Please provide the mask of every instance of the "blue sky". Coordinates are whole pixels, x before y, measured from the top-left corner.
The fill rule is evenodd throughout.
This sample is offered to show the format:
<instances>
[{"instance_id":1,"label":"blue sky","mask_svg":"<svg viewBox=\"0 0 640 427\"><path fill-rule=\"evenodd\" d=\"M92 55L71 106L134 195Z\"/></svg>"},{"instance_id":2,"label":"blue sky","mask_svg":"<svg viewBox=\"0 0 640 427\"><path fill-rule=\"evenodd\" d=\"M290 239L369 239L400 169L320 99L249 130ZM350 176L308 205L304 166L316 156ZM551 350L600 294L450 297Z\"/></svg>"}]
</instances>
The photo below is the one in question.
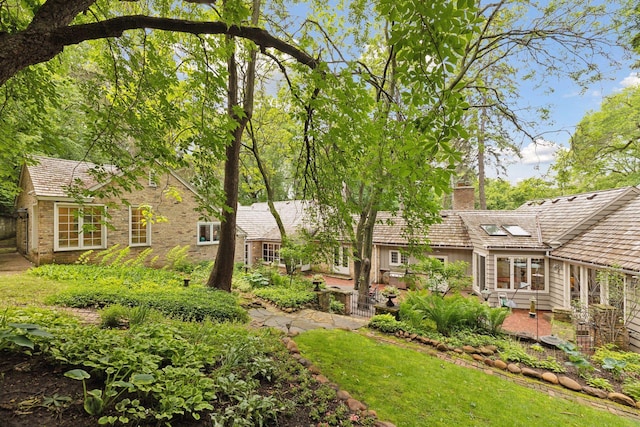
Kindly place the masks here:
<instances>
[{"instance_id":1,"label":"blue sky","mask_svg":"<svg viewBox=\"0 0 640 427\"><path fill-rule=\"evenodd\" d=\"M629 58L622 48L611 48L608 53L621 64L617 67L610 66L604 58L598 60L601 72L607 78L591 85L585 91L569 78L559 79L554 83L555 76L549 79L555 91L550 94L523 84L520 89L519 95L523 105L528 105L532 107L549 106L552 123L547 124L539 123L535 132L543 135L537 144L525 139L521 136L514 135L514 143L521 143L522 160L511 157L512 164L507 168L507 173L498 175L514 183L530 177L544 177L553 161L555 151L568 147L571 136L580 122L587 112L599 110L603 99L631 85L640 85L640 70L631 68L633 64L639 57ZM593 3L616 7L612 3L602 0L595 0ZM486 174L494 178L498 173L489 166Z\"/></svg>"},{"instance_id":2,"label":"blue sky","mask_svg":"<svg viewBox=\"0 0 640 427\"><path fill-rule=\"evenodd\" d=\"M609 79L590 86L588 90L582 92L580 88L568 79L559 81L555 93L548 95L541 95L529 89L525 89L520 95L542 104L551 103L551 117L555 123L546 127L546 132L543 139L537 144L527 141L523 141L521 150L522 160L512 159L513 163L507 169L507 175L501 174L500 176L514 183L530 177L544 177L554 158L554 154L559 148L567 146L576 126L587 112L599 110L603 99L628 86L640 84L640 76L637 70L632 70L630 61L626 61L624 66L618 70L611 70ZM488 175L492 177L497 176L495 170L488 170Z\"/></svg>"}]
</instances>

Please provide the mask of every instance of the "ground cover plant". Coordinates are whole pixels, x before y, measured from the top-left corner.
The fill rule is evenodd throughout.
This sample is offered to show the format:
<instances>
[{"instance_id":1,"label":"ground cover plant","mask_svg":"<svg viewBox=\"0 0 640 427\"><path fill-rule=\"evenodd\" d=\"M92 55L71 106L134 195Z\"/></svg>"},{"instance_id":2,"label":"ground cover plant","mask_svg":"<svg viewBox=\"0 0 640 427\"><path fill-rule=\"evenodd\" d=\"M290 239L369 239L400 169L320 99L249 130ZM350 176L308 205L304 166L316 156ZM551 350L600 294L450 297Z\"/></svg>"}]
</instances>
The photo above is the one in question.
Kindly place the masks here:
<instances>
[{"instance_id":1,"label":"ground cover plant","mask_svg":"<svg viewBox=\"0 0 640 427\"><path fill-rule=\"evenodd\" d=\"M248 321L248 315L238 304L237 297L232 294L207 287L195 281L191 281L189 286L184 287L184 277L176 271L125 265L99 265L91 264L69 265L59 265L49 264L29 270L29 274L67 283L66 289L48 297L45 301L50 304L81 308L88 307L99 308L115 304L126 306L147 306L170 316L186 319L201 320L208 318L220 320Z\"/></svg>"},{"instance_id":2,"label":"ground cover plant","mask_svg":"<svg viewBox=\"0 0 640 427\"><path fill-rule=\"evenodd\" d=\"M252 294L259 298L269 302L282 309L297 310L306 307L314 306L317 302L317 296L313 289L315 287L310 280L298 274L282 275L278 270L273 268L260 267L245 273L239 273L234 281L234 286ZM335 306L336 311L339 309Z\"/></svg>"},{"instance_id":3,"label":"ground cover plant","mask_svg":"<svg viewBox=\"0 0 640 427\"><path fill-rule=\"evenodd\" d=\"M316 382L305 368L291 357L280 340L280 334L270 329L253 330L239 323L190 322L168 319L158 321L156 315L149 315L128 329L103 329L93 325L83 325L67 313L48 309L28 309L8 308L6 312L6 321L17 324L38 323L49 335L33 337L34 350L26 353L18 346L11 344L2 351L0 413L6 426L39 425L76 426L110 425L255 426L266 425L297 426L323 422L327 425L352 425L348 408L337 399L335 390Z\"/></svg>"},{"instance_id":4,"label":"ground cover plant","mask_svg":"<svg viewBox=\"0 0 640 427\"><path fill-rule=\"evenodd\" d=\"M485 426L543 426L554 425L573 426L596 425L619 426L635 426L638 422L574 402L556 398L479 371L458 366L425 353L426 349L405 342L402 346L389 344L357 333L334 330L312 330L299 335L295 339L303 355L319 366L323 373L357 398L376 409L380 418L390 421L400 426L441 426L462 425Z\"/></svg>"}]
</instances>

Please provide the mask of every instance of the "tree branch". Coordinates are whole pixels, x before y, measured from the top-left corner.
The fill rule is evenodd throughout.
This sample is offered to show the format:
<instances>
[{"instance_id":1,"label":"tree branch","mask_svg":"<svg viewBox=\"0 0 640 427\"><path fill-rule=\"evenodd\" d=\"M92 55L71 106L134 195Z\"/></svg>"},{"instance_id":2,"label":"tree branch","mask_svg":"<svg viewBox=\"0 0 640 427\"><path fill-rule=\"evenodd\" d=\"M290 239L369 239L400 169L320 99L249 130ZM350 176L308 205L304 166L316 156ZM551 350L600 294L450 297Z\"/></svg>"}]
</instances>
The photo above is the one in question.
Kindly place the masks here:
<instances>
[{"instance_id":1,"label":"tree branch","mask_svg":"<svg viewBox=\"0 0 640 427\"><path fill-rule=\"evenodd\" d=\"M318 64L317 60L298 48L275 37L262 28L247 26L230 26L223 22L200 22L185 20L137 15L117 17L94 23L68 26L55 26L48 23L49 18L41 17L39 13L27 30L16 33L0 35L0 86L23 68L50 60L62 51L64 47L90 40L122 36L125 31L136 29L152 29L192 34L221 34L251 40L262 49L271 48L290 56L300 63L311 68L316 68ZM78 3L84 5L93 3L87 0Z\"/></svg>"}]
</instances>

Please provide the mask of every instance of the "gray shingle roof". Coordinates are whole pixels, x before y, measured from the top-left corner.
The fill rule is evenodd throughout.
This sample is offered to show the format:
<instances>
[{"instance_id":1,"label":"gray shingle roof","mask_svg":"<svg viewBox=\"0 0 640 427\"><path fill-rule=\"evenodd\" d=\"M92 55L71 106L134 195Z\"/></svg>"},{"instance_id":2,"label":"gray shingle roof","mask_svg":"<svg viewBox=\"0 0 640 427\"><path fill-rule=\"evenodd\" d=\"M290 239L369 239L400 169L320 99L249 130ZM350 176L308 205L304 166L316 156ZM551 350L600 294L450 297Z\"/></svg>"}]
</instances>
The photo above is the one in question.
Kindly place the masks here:
<instances>
[{"instance_id":1,"label":"gray shingle roof","mask_svg":"<svg viewBox=\"0 0 640 427\"><path fill-rule=\"evenodd\" d=\"M275 220L268 207L267 203L255 203L250 206L238 206L237 219L237 223L247 234L247 240L280 240L281 236ZM301 228L308 228L310 223L305 215L305 209L308 209L310 203L303 201L296 200L294 201L286 201L274 202L276 208L281 218L286 231L288 235L293 235Z\"/></svg>"},{"instance_id":2,"label":"gray shingle roof","mask_svg":"<svg viewBox=\"0 0 640 427\"><path fill-rule=\"evenodd\" d=\"M441 211L442 222L430 225L427 236L430 246L436 247L471 248L471 242L465 228L461 218L455 211ZM398 216L394 216L388 212L380 212L378 215L378 223L375 223L373 239L375 244L398 245L402 246L408 244L407 238L403 236L403 230L406 223L404 219Z\"/></svg>"},{"instance_id":3,"label":"gray shingle roof","mask_svg":"<svg viewBox=\"0 0 640 427\"><path fill-rule=\"evenodd\" d=\"M89 162L59 159L39 156L33 157L37 164L26 166L34 187L35 195L39 197L69 197L67 190L68 187L78 181L84 183L84 188L90 188L100 183L88 172L97 166ZM107 168L111 168L115 173L115 168L107 166Z\"/></svg>"},{"instance_id":4,"label":"gray shingle roof","mask_svg":"<svg viewBox=\"0 0 640 427\"><path fill-rule=\"evenodd\" d=\"M517 209L515 212L523 212L538 213L543 241L550 242L567 240L573 236L571 232L579 232L596 223L602 217L619 206L619 202L627 198L629 193L638 190L628 187L603 191L598 191L537 201L528 202ZM576 230L576 226L581 228Z\"/></svg>"},{"instance_id":5,"label":"gray shingle roof","mask_svg":"<svg viewBox=\"0 0 640 427\"><path fill-rule=\"evenodd\" d=\"M507 248L546 249L547 247L542 241L540 227L538 222L536 213L509 211L462 211L458 213L465 225L470 238L475 247L481 247L486 249L495 248ZM508 225L516 225L528 232L531 236L514 236L507 232L504 227ZM506 235L498 236L491 236L480 227L483 225L495 225L499 227L504 231Z\"/></svg>"},{"instance_id":6,"label":"gray shingle roof","mask_svg":"<svg viewBox=\"0 0 640 427\"><path fill-rule=\"evenodd\" d=\"M640 218L638 214L640 210L640 195L636 197L604 218L599 220L596 224L558 249L553 251L551 255L573 260L609 266L619 266L627 270L640 271Z\"/></svg>"}]
</instances>

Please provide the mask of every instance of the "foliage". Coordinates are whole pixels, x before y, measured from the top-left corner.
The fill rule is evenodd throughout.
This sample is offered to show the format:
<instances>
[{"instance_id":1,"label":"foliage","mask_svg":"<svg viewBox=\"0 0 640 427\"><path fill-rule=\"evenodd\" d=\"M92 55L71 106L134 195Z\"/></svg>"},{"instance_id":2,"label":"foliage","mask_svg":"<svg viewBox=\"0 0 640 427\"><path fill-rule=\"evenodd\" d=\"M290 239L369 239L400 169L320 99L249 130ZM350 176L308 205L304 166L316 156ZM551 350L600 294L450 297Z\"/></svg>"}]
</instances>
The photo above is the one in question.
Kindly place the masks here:
<instances>
[{"instance_id":1,"label":"foliage","mask_svg":"<svg viewBox=\"0 0 640 427\"><path fill-rule=\"evenodd\" d=\"M317 405L325 407L336 399L335 394L314 391L317 385L308 371L291 357L280 341L280 335L267 330L251 330L238 324L188 323L164 319L138 324L127 330L100 329L93 326L81 326L74 322L63 322L53 311L41 310L10 310L7 320L25 322L40 319L52 333L51 339L39 335L36 344L54 365L67 367L66 376L83 382L83 396L85 411L94 415L97 424L139 425L144 424L183 425L190 418L197 420L207 414L211 419L239 425L270 425L293 410L296 405ZM330 421L333 415L321 413L317 422Z\"/></svg>"},{"instance_id":2,"label":"foliage","mask_svg":"<svg viewBox=\"0 0 640 427\"><path fill-rule=\"evenodd\" d=\"M31 270L30 274L58 280L69 281L73 283L64 291L50 297L47 302L75 307L102 307L115 304L126 306L145 306L159 311L167 315L185 319L202 320L206 317L220 321L245 321L249 318L246 313L238 304L236 297L228 293L218 291L199 285L184 288L181 276L174 272L140 267L117 267L94 265L57 265L49 264Z\"/></svg>"},{"instance_id":3,"label":"foliage","mask_svg":"<svg viewBox=\"0 0 640 427\"><path fill-rule=\"evenodd\" d=\"M317 295L304 284L299 284L295 283L290 286L289 285L281 286L272 286L264 288L258 288L253 290L253 292L256 296L271 302L281 308L290 308L297 309L312 303L317 302Z\"/></svg>"},{"instance_id":4,"label":"foliage","mask_svg":"<svg viewBox=\"0 0 640 427\"><path fill-rule=\"evenodd\" d=\"M106 328L117 328L123 326L126 319L127 308L123 306L118 304L108 306L100 311L101 323L101 327Z\"/></svg>"},{"instance_id":5,"label":"foliage","mask_svg":"<svg viewBox=\"0 0 640 427\"><path fill-rule=\"evenodd\" d=\"M400 292L398 288L394 286L385 286L381 292L382 296L387 297L396 297L400 295Z\"/></svg>"},{"instance_id":6,"label":"foliage","mask_svg":"<svg viewBox=\"0 0 640 427\"><path fill-rule=\"evenodd\" d=\"M640 148L636 142L640 133L637 124L640 115L640 111L637 107L640 103L640 86L632 85L606 98L601 105L599 111L592 111L583 117L572 137L570 150L564 154L554 166L559 184L568 191L579 192L635 185L640 177L638 162L640 155Z\"/></svg>"},{"instance_id":7,"label":"foliage","mask_svg":"<svg viewBox=\"0 0 640 427\"><path fill-rule=\"evenodd\" d=\"M42 329L39 325L28 323L23 323L7 322L7 309L5 312L0 318L0 350L2 350L15 346L26 348L34 351L34 343L32 339L34 337L53 337L50 333Z\"/></svg>"},{"instance_id":8,"label":"foliage","mask_svg":"<svg viewBox=\"0 0 640 427\"><path fill-rule=\"evenodd\" d=\"M270 283L269 279L259 272L254 272L247 275L246 279L250 284L252 288L260 288L265 287L270 285Z\"/></svg>"},{"instance_id":9,"label":"foliage","mask_svg":"<svg viewBox=\"0 0 640 427\"><path fill-rule=\"evenodd\" d=\"M436 258L428 257L412 267L414 271L426 275L425 283L424 287L431 292L439 292L445 295L450 292L454 293L468 287L472 283L472 279L466 272L469 264L463 261L449 262L445 263Z\"/></svg>"},{"instance_id":10,"label":"foliage","mask_svg":"<svg viewBox=\"0 0 640 427\"><path fill-rule=\"evenodd\" d=\"M183 246L176 246L172 248L167 252L166 257L167 262L166 267L171 270L183 272L190 272L193 270L193 266L188 260L188 251L190 247L188 244Z\"/></svg>"},{"instance_id":11,"label":"foliage","mask_svg":"<svg viewBox=\"0 0 640 427\"><path fill-rule=\"evenodd\" d=\"M640 375L640 354L629 351L618 351L614 344L608 344L597 348L595 352L591 357L592 361L604 365L608 360L610 366L618 369L622 372L632 373L630 374Z\"/></svg>"},{"instance_id":12,"label":"foliage","mask_svg":"<svg viewBox=\"0 0 640 427\"><path fill-rule=\"evenodd\" d=\"M623 383L622 388L623 393L631 397L636 401L640 401L640 381L634 378L629 377L625 379Z\"/></svg>"},{"instance_id":13,"label":"foliage","mask_svg":"<svg viewBox=\"0 0 640 427\"><path fill-rule=\"evenodd\" d=\"M564 351L569 360L567 363L577 368L581 376L586 377L588 372L594 371L594 368L588 360L586 356L581 353L576 345L572 343L567 341L563 341L557 347Z\"/></svg>"},{"instance_id":14,"label":"foliage","mask_svg":"<svg viewBox=\"0 0 640 427\"><path fill-rule=\"evenodd\" d=\"M340 314L344 314L345 310L345 306L342 302L338 301L331 294L329 304L329 312L334 313Z\"/></svg>"},{"instance_id":15,"label":"foliage","mask_svg":"<svg viewBox=\"0 0 640 427\"><path fill-rule=\"evenodd\" d=\"M407 330L406 325L402 322L398 321L393 315L386 313L373 316L369 321L368 326L386 333L394 333L400 330Z\"/></svg>"},{"instance_id":16,"label":"foliage","mask_svg":"<svg viewBox=\"0 0 640 427\"><path fill-rule=\"evenodd\" d=\"M613 392L614 390L612 386L608 380L604 378L596 377L588 377L585 381L589 386L603 390L609 392Z\"/></svg>"},{"instance_id":17,"label":"foliage","mask_svg":"<svg viewBox=\"0 0 640 427\"><path fill-rule=\"evenodd\" d=\"M509 311L502 308L491 308L474 298L466 298L460 295L444 297L437 293L430 293L426 291L409 292L406 299L400 306L407 305L407 309L401 309L401 316L415 324L417 319L428 320L434 322L436 330L443 335L450 336L455 330L468 329L494 334L498 333Z\"/></svg>"},{"instance_id":18,"label":"foliage","mask_svg":"<svg viewBox=\"0 0 640 427\"><path fill-rule=\"evenodd\" d=\"M546 199L561 195L562 193L561 189L555 187L552 182L544 180L540 178L528 178L513 184L506 180L498 178L487 178L485 181L485 190L487 209L492 210L513 210L532 200Z\"/></svg>"}]
</instances>

